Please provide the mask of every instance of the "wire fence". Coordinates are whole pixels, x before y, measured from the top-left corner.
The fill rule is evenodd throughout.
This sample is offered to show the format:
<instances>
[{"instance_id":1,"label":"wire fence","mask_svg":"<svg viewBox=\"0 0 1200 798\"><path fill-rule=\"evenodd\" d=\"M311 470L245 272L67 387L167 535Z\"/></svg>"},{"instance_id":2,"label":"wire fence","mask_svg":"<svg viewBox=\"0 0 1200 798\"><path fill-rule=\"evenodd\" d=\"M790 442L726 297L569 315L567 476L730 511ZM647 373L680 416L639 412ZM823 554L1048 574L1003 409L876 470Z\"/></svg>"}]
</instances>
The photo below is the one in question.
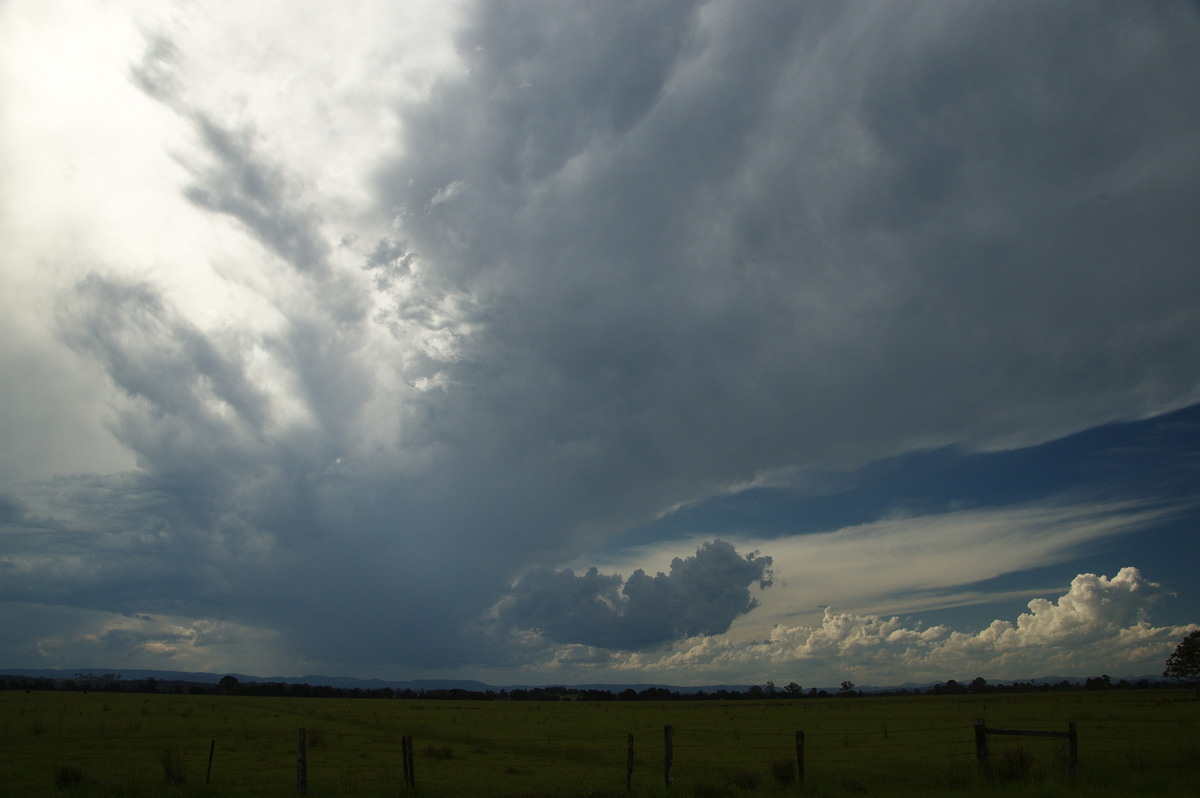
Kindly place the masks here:
<instances>
[{"instance_id":1,"label":"wire fence","mask_svg":"<svg viewBox=\"0 0 1200 798\"><path fill-rule=\"evenodd\" d=\"M49 712L0 715L0 783L20 786L10 794L45 794L49 785L64 787L80 782L177 786L215 784L230 794L279 794L281 790L322 794L393 794L416 788L435 794L658 793L685 785L719 782L793 790L815 777L885 783L917 773L970 772L981 765L974 717L945 722L883 718L833 722L826 716L806 725L801 712L790 730L777 721L759 728L753 718L735 714L730 722L672 722L672 704L660 708L661 723L642 722L621 733L606 727L586 732L588 717L496 729L486 711L364 716L348 724L338 711L291 714L265 704L203 721L204 731L186 732L187 715L157 724L124 714L116 723L90 725L83 715L73 730L70 715ZM1200 721L1180 722L1174 727L1152 719L1099 717L1078 724L1078 760L1080 773L1118 765L1137 771L1186 764L1200 771ZM1065 722L1016 722L1007 717L998 726L1061 736L1041 739L990 737L990 767L1012 767L1018 774L1036 766L1066 776L1069 753Z\"/></svg>"},{"instance_id":2,"label":"wire fence","mask_svg":"<svg viewBox=\"0 0 1200 798\"><path fill-rule=\"evenodd\" d=\"M885 731L844 731L803 733L803 749L797 749L796 735L670 725L667 737L659 728L623 735L472 737L455 743L411 737L411 764L406 766L402 741L373 734L338 733L331 739L318 729L286 734L244 733L231 740L190 735L105 734L101 737L79 734L0 735L0 779L37 767L75 768L79 773L139 773L149 782L160 776L165 783L236 781L247 788L256 784L291 785L303 794L313 785L416 787L453 789L455 785L504 782L518 789L527 782L544 786L557 773L578 788L628 789L633 784L661 784L720 771L748 774L757 772L783 786L819 771L865 773L870 762L882 767L930 768L977 763L974 720L942 726L891 727ZM1118 756L1128 758L1139 745L1149 754L1151 747L1136 728L1085 729L1080 730L1081 761L1099 762ZM1039 749L1049 761L1062 760L1064 741L1054 739L1020 743L1017 750ZM1009 742L994 740L992 756L1001 756ZM302 756L307 770L301 777L295 767Z\"/></svg>"}]
</instances>

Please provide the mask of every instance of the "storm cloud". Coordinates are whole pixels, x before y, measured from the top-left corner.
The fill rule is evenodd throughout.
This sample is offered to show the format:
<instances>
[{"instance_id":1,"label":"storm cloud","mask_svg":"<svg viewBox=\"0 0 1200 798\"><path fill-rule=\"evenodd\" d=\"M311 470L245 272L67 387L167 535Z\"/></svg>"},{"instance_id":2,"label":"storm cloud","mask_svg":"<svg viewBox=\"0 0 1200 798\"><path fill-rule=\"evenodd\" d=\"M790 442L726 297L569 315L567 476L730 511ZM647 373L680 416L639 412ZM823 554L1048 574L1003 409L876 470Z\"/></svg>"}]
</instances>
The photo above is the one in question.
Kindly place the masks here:
<instances>
[{"instance_id":1,"label":"storm cloud","mask_svg":"<svg viewBox=\"0 0 1200 798\"><path fill-rule=\"evenodd\" d=\"M653 578L638 568L624 581L620 576L600 574L595 567L578 576L572 569L537 569L523 576L500 605L499 619L514 625L533 628L552 640L615 649L636 649L696 635L718 635L727 631L736 618L749 612L758 604L749 589L756 581L761 589L771 585L770 558L753 553L741 558L731 544L720 540L702 544L693 556L672 559L669 573L658 572Z\"/></svg>"},{"instance_id":2,"label":"storm cloud","mask_svg":"<svg viewBox=\"0 0 1200 798\"><path fill-rule=\"evenodd\" d=\"M752 487L847 473L884 458L951 445L967 453L1033 445L1118 420L1146 419L1200 401L1200 150L1200 17L1194 3L779 4L775 2L356 4L349 8L119 3L71 14L25 0L0 7L0 72L14 108L2 144L0 344L0 472L2 601L59 612L73 630L87 608L109 647L203 662L207 636L185 630L221 628L243 658L257 635L271 642L261 661L380 674L513 664L525 649L480 629L490 621L562 644L628 651L730 632L756 616L751 586L771 584L771 541L701 546L692 534L652 540L655 521ZM625 580L594 564L653 549L673 566L652 578L643 562ZM1106 534L1088 527L1053 551L1057 563ZM752 521L729 518L708 540L753 539ZM1004 562L1014 571L1037 566L1034 546ZM34 658L35 632L3 649ZM947 540L971 535L937 522ZM70 660L66 643L39 648Z\"/></svg>"},{"instance_id":3,"label":"storm cloud","mask_svg":"<svg viewBox=\"0 0 1200 798\"><path fill-rule=\"evenodd\" d=\"M1152 13L1095 6L848 9L825 5L759 6L672 4L673 18L646 20L636 7L548 9L534 4L484 6L483 18L462 35L469 77L439 86L431 102L405 112L411 155L380 173L380 194L411 215L411 246L490 308L485 334L467 340L462 357L480 368L495 401L481 413L536 402L538 423L566 447L601 432L624 473L628 446L650 461L655 472L682 475L681 500L704 482L724 483L804 458L845 463L913 447L963 441L984 446L1043 439L1106 417L1157 410L1181 395L1195 396L1194 350L1177 335L1177 323L1195 324L1196 272L1185 267L1200 242L1187 220L1197 209L1191 113L1181 113L1178 63L1193 64L1194 13L1182 7L1156 6ZM617 39L656 25L645 69L614 70L604 47L561 50L593 29ZM1141 33L1156 37L1155 58L1130 43ZM453 200L433 202L451 184Z\"/></svg>"}]
</instances>

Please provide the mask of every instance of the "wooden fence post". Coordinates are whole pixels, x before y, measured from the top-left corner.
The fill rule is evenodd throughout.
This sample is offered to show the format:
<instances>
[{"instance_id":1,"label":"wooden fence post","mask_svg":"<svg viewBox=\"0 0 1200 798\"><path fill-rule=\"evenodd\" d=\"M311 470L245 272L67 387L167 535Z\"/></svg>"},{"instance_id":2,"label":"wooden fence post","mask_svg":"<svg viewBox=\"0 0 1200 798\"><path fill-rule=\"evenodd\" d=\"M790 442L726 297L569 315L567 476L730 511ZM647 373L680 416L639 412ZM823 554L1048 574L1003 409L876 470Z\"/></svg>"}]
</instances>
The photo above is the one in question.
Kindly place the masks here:
<instances>
[{"instance_id":1,"label":"wooden fence post","mask_svg":"<svg viewBox=\"0 0 1200 798\"><path fill-rule=\"evenodd\" d=\"M634 735L631 733L628 734L627 749L627 763L626 786L628 793L632 793L632 783L634 763Z\"/></svg>"},{"instance_id":2,"label":"wooden fence post","mask_svg":"<svg viewBox=\"0 0 1200 798\"><path fill-rule=\"evenodd\" d=\"M975 737L977 760L978 765L982 768L987 765L989 756L986 725L984 719L975 719Z\"/></svg>"},{"instance_id":3,"label":"wooden fence post","mask_svg":"<svg viewBox=\"0 0 1200 798\"><path fill-rule=\"evenodd\" d=\"M673 727L667 724L664 728L664 783L667 788L671 788L673 776L672 772L673 768Z\"/></svg>"},{"instance_id":4,"label":"wooden fence post","mask_svg":"<svg viewBox=\"0 0 1200 798\"><path fill-rule=\"evenodd\" d=\"M404 735L402 738L402 757L405 785L411 788L415 788L415 764L413 752L413 739L411 735Z\"/></svg>"},{"instance_id":5,"label":"wooden fence post","mask_svg":"<svg viewBox=\"0 0 1200 798\"><path fill-rule=\"evenodd\" d=\"M804 782L805 774L804 749L805 740L804 732L798 730L795 734L795 747L798 777L800 783Z\"/></svg>"},{"instance_id":6,"label":"wooden fence post","mask_svg":"<svg viewBox=\"0 0 1200 798\"><path fill-rule=\"evenodd\" d=\"M306 749L306 728L302 727L299 730L296 769L297 793L303 795L307 793L307 772Z\"/></svg>"},{"instance_id":7,"label":"wooden fence post","mask_svg":"<svg viewBox=\"0 0 1200 798\"><path fill-rule=\"evenodd\" d=\"M207 767L205 784L209 784L210 783L213 760L215 749L215 739L213 739L210 744L210 750Z\"/></svg>"}]
</instances>

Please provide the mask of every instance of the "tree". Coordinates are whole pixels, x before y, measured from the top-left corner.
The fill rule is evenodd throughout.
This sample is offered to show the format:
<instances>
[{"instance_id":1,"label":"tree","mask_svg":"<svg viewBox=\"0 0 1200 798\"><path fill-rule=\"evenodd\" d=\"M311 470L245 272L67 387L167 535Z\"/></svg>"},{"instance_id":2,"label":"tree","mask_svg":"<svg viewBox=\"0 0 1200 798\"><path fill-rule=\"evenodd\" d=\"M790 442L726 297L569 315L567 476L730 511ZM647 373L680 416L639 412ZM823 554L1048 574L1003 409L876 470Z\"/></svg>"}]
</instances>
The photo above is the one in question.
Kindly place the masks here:
<instances>
[{"instance_id":1,"label":"tree","mask_svg":"<svg viewBox=\"0 0 1200 798\"><path fill-rule=\"evenodd\" d=\"M1193 631L1183 639L1168 659L1163 673L1165 677L1186 683L1195 687L1198 699L1200 696L1200 628Z\"/></svg>"}]
</instances>

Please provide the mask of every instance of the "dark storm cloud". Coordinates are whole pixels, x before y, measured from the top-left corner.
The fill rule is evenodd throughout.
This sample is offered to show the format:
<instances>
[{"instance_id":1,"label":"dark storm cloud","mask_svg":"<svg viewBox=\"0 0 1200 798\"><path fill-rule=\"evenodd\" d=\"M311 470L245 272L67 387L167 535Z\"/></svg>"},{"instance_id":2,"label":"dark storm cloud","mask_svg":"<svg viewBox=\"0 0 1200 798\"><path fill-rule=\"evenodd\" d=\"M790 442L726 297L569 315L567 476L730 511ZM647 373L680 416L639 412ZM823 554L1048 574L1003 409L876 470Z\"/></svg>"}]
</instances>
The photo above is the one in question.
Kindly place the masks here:
<instances>
[{"instance_id":1,"label":"dark storm cloud","mask_svg":"<svg viewBox=\"0 0 1200 798\"><path fill-rule=\"evenodd\" d=\"M724 634L736 618L747 613L758 604L748 590L756 581L762 589L771 584L771 558L752 553L742 558L731 544L719 540L703 544L692 557L673 559L669 574L658 573L652 578L639 568L626 581L616 575L600 574L595 567L578 576L570 569L537 569L521 577L501 606L500 621L516 626L536 629L552 640L615 649L638 649L696 635Z\"/></svg>"},{"instance_id":2,"label":"dark storm cloud","mask_svg":"<svg viewBox=\"0 0 1200 798\"><path fill-rule=\"evenodd\" d=\"M1200 376L1196 305L1200 160L1193 145L1200 104L1187 88L1200 78L1200 25L1191 4L844 5L715 3L670 6L670 20L652 18L637 5L572 6L486 3L460 42L470 75L443 83L428 102L403 110L409 155L380 172L381 203L404 209L409 246L445 281L487 309L478 334L465 341L454 392L439 411L485 461L505 462L525 484L572 482L549 496L575 503L579 484L609 494L608 518L655 511L771 468L810 463L843 465L913 448L955 442L984 446L1043 440L1118 417L1136 417L1194 401ZM626 46L654 30L645 69L625 70ZM534 475L538 465L554 461L554 473Z\"/></svg>"},{"instance_id":3,"label":"dark storm cloud","mask_svg":"<svg viewBox=\"0 0 1200 798\"><path fill-rule=\"evenodd\" d=\"M410 274L414 254L408 251L404 242L385 238L378 241L368 253L363 268L374 273L377 287L381 290L387 290L393 287L394 283Z\"/></svg>"},{"instance_id":4,"label":"dark storm cloud","mask_svg":"<svg viewBox=\"0 0 1200 798\"><path fill-rule=\"evenodd\" d=\"M25 514L24 508L21 502L13 498L0 493L0 524L7 526L15 526L23 521Z\"/></svg>"},{"instance_id":5,"label":"dark storm cloud","mask_svg":"<svg viewBox=\"0 0 1200 798\"><path fill-rule=\"evenodd\" d=\"M393 565L395 518L384 520L370 491L385 490L378 475L365 477L366 485L354 485L336 467L368 390L350 355L356 341L326 333L330 321L297 312L280 334L258 338L204 334L153 287L94 275L81 284L60 315L67 340L102 364L111 381L130 400L119 405L112 431L138 458L140 472L116 477L78 477L48 485L40 498L51 517L20 560L21 579L9 581L10 598L55 594L56 600L122 612L146 607L160 611L183 599L192 611L223 617L256 618L279 628L294 611L307 613L304 635L327 636L348 610L421 591L423 579L406 580L398 589L387 579L421 567L422 557ZM278 359L293 377L294 397L318 422L295 430L279 429L268 397L250 375L247 361L256 347ZM354 590L339 584L348 571L359 574ZM298 580L317 593L296 597Z\"/></svg>"},{"instance_id":6,"label":"dark storm cloud","mask_svg":"<svg viewBox=\"0 0 1200 798\"><path fill-rule=\"evenodd\" d=\"M328 277L329 246L318 228L319 220L303 200L306 188L298 180L263 154L253 129L226 125L191 104L185 85L181 82L178 46L170 37L152 33L141 61L129 68L130 80L149 96L172 108L191 123L201 145L204 159L184 159L184 166L192 173L194 181L185 191L185 196L198 207L231 217L272 253L298 270Z\"/></svg>"},{"instance_id":7,"label":"dark storm cloud","mask_svg":"<svg viewBox=\"0 0 1200 798\"><path fill-rule=\"evenodd\" d=\"M208 167L193 167L197 180L186 192L187 197L198 206L231 216L238 221L265 246L287 263L304 272L327 273L328 246L317 227L317 221L297 198L303 193L302 187L288 182L284 173L258 155L249 132L235 133L203 115L197 115L194 123L214 161Z\"/></svg>"},{"instance_id":8,"label":"dark storm cloud","mask_svg":"<svg viewBox=\"0 0 1200 798\"><path fill-rule=\"evenodd\" d=\"M404 474L394 453L364 453L357 437L371 431L372 364L361 359L362 329L342 322L342 286L304 281L323 301L283 307L287 322L270 334L241 330L201 331L163 292L148 284L94 274L79 284L59 310L64 339L98 363L125 399L114 404L113 433L137 458L139 471L123 475L62 477L25 494L41 516L14 502L5 516L3 599L14 601L42 601L116 612L185 612L280 630L280 643L299 656L321 657L323 661L393 662L402 650L406 667L433 666L463 658L467 650L456 629L492 604L524 553L504 532L517 526L511 517L489 527L456 507L469 491L444 497L445 487ZM298 405L301 420L287 424L263 379L265 369L287 375L288 403ZM467 559L462 549L488 546L490 555Z\"/></svg>"},{"instance_id":9,"label":"dark storm cloud","mask_svg":"<svg viewBox=\"0 0 1200 798\"><path fill-rule=\"evenodd\" d=\"M183 492L156 489L152 479L133 474L110 477L86 476L61 477L27 494L27 502L43 511L26 510L20 518L4 521L0 545L0 599L107 609L129 613L145 606L166 604L185 596L191 601L211 575L212 560L204 554L203 536L197 533L194 498Z\"/></svg>"},{"instance_id":10,"label":"dark storm cloud","mask_svg":"<svg viewBox=\"0 0 1200 798\"><path fill-rule=\"evenodd\" d=\"M154 411L124 420L121 436L152 466L177 455L212 447L221 449L227 455L239 449L242 436L253 437L266 424L266 398L246 374L239 340L226 341L221 348L175 309L153 287L93 275L82 283L64 312L64 326L69 342L97 358L117 387ZM154 440L172 445L169 454L154 444ZM178 429L168 434L162 427L175 424Z\"/></svg>"}]
</instances>

